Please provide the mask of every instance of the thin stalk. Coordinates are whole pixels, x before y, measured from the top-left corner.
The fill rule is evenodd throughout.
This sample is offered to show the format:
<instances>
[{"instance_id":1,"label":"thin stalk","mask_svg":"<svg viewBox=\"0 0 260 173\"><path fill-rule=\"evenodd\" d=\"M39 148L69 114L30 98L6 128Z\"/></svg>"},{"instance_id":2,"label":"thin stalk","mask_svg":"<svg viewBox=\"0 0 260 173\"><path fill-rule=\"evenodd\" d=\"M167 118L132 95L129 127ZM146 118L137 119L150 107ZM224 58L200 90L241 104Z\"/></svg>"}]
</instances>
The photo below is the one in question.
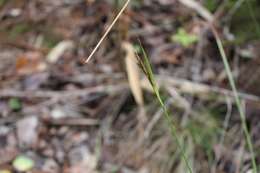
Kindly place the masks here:
<instances>
[{"instance_id":1,"label":"thin stalk","mask_svg":"<svg viewBox=\"0 0 260 173\"><path fill-rule=\"evenodd\" d=\"M156 83L152 69L150 63L146 54L142 46L140 46L142 50L143 58L142 60L136 53L137 57L137 58L140 68L141 68L148 79L152 87L160 106L163 110L164 116L167 123L170 128L170 131L172 136L176 142L178 148L180 149L181 155L185 163L189 173L193 173L192 169L185 154L185 152L178 137L176 127L172 121L170 117L170 115L163 100L162 100L158 87Z\"/></svg>"},{"instance_id":2,"label":"thin stalk","mask_svg":"<svg viewBox=\"0 0 260 173\"><path fill-rule=\"evenodd\" d=\"M153 89L153 90L156 96L158 101L159 101L161 107L162 107L165 117L166 120L170 128L172 136L174 137L174 141L175 140L177 145L181 152L181 154L186 165L189 171L189 173L192 173L193 172L191 167L185 154L185 152L182 146L180 140L179 142L178 136L176 132L176 128L172 121L171 120L169 113L163 101L162 100L159 92L158 89L154 88Z\"/></svg>"},{"instance_id":3,"label":"thin stalk","mask_svg":"<svg viewBox=\"0 0 260 173\"><path fill-rule=\"evenodd\" d=\"M253 173L257 173L257 168L254 153L253 146L249 132L246 122L246 117L244 111L243 112L241 101L239 97L237 89L235 84L234 79L232 75L231 69L229 64L220 38L214 28L212 26L212 30L216 40L218 48L220 52L222 60L224 64L225 70L227 74L229 82L233 91L236 104L236 105L238 109L241 121L247 144L248 145L251 156L251 160L253 168Z\"/></svg>"}]
</instances>

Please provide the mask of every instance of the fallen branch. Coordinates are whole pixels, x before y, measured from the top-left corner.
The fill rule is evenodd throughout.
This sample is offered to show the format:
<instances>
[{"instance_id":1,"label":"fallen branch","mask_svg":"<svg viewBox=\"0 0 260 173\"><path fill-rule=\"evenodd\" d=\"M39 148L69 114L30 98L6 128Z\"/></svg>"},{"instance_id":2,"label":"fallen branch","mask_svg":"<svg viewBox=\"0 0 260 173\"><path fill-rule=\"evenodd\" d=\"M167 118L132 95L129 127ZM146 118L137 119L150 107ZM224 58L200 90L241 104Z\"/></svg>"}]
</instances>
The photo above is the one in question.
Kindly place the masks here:
<instances>
[{"instance_id":1,"label":"fallen branch","mask_svg":"<svg viewBox=\"0 0 260 173\"><path fill-rule=\"evenodd\" d=\"M219 94L232 97L234 98L234 95L232 91L227 89L214 86L210 86L208 85L187 80L164 75L156 75L155 77L159 86L162 87L173 87L177 89L180 92L188 94L197 95L198 97L212 94L213 93ZM245 93L239 92L238 94L242 99L247 100L258 102L260 102L260 97L253 95ZM143 78L142 83L142 87L146 89L151 91L151 88L149 84L149 81Z\"/></svg>"},{"instance_id":2,"label":"fallen branch","mask_svg":"<svg viewBox=\"0 0 260 173\"><path fill-rule=\"evenodd\" d=\"M45 91L41 90L31 91L21 91L12 89L8 89L0 90L0 98L7 97L29 98L50 98L61 99L73 97L77 97L91 94L96 93L104 92L107 93L115 93L123 90L128 88L128 85L126 84L119 84L115 85L103 85L90 88L76 90L58 91Z\"/></svg>"},{"instance_id":3,"label":"fallen branch","mask_svg":"<svg viewBox=\"0 0 260 173\"><path fill-rule=\"evenodd\" d=\"M95 119L85 118L66 118L62 119L51 119L46 122L52 125L56 125L59 126L63 125L70 126L95 126L99 124L99 121Z\"/></svg>"}]
</instances>

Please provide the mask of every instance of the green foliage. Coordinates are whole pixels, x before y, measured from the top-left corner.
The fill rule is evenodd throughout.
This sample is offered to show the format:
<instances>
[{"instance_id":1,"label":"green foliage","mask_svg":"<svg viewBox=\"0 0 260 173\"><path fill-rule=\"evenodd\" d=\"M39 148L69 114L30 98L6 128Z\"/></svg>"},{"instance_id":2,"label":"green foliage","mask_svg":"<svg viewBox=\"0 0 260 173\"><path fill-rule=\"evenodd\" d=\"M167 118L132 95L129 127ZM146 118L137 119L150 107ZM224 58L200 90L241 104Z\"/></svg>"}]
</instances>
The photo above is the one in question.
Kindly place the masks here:
<instances>
[{"instance_id":1,"label":"green foliage","mask_svg":"<svg viewBox=\"0 0 260 173\"><path fill-rule=\"evenodd\" d=\"M50 49L54 47L56 47L54 46L58 43L58 39L55 39L57 38L46 36L48 37L44 37L43 43L44 47L50 48Z\"/></svg>"},{"instance_id":2,"label":"green foliage","mask_svg":"<svg viewBox=\"0 0 260 173\"><path fill-rule=\"evenodd\" d=\"M28 157L20 155L21 156L17 156L13 162L13 167L18 171L24 172L27 171L31 170L34 166L34 161Z\"/></svg>"},{"instance_id":3,"label":"green foliage","mask_svg":"<svg viewBox=\"0 0 260 173\"><path fill-rule=\"evenodd\" d=\"M134 8L140 8L142 5L143 1L141 0L132 0L131 2L131 6Z\"/></svg>"},{"instance_id":4,"label":"green foliage","mask_svg":"<svg viewBox=\"0 0 260 173\"><path fill-rule=\"evenodd\" d=\"M14 39L18 36L29 31L31 29L29 25L26 23L22 23L15 25L11 30L9 33L9 37L12 39Z\"/></svg>"},{"instance_id":5,"label":"green foliage","mask_svg":"<svg viewBox=\"0 0 260 173\"><path fill-rule=\"evenodd\" d=\"M1 7L5 4L7 0L0 0L0 7Z\"/></svg>"},{"instance_id":6,"label":"green foliage","mask_svg":"<svg viewBox=\"0 0 260 173\"><path fill-rule=\"evenodd\" d=\"M54 45L56 45L62 40L62 36L49 29L47 26L42 32L43 32L43 46L51 49L52 48L56 46Z\"/></svg>"},{"instance_id":7,"label":"green foliage","mask_svg":"<svg viewBox=\"0 0 260 173\"><path fill-rule=\"evenodd\" d=\"M189 120L189 121L187 125L188 133L192 136L193 142L194 142L196 146L200 147L204 150L207 155L209 159L214 157L213 156L213 150L212 148L217 141L218 137L221 133L221 127L219 123L215 117L214 114L216 110L203 110L199 112L198 111L198 116L195 116L195 118Z\"/></svg>"},{"instance_id":8,"label":"green foliage","mask_svg":"<svg viewBox=\"0 0 260 173\"><path fill-rule=\"evenodd\" d=\"M193 44L197 42L198 41L198 37L196 35L187 33L183 28L179 28L176 34L174 34L171 38L172 41L175 42L179 43L180 44L185 47L188 47Z\"/></svg>"},{"instance_id":9,"label":"green foliage","mask_svg":"<svg viewBox=\"0 0 260 173\"><path fill-rule=\"evenodd\" d=\"M235 43L238 44L242 44L247 41L251 40L255 40L260 38L260 29L259 25L260 21L260 12L259 14L260 6L258 5L257 4L257 0L243 0L245 1L235 12L230 22L231 26L230 25L231 31L235 36ZM233 1L229 4L233 4L229 6L230 10L233 5L234 7L235 1L233 0Z\"/></svg>"},{"instance_id":10,"label":"green foliage","mask_svg":"<svg viewBox=\"0 0 260 173\"><path fill-rule=\"evenodd\" d=\"M15 98L11 98L8 103L8 104L10 108L11 109L15 111L17 111L21 109L22 105L19 99Z\"/></svg>"},{"instance_id":11,"label":"green foliage","mask_svg":"<svg viewBox=\"0 0 260 173\"><path fill-rule=\"evenodd\" d=\"M209 11L213 12L217 9L218 5L216 0L206 0L204 1L204 5Z\"/></svg>"}]
</instances>

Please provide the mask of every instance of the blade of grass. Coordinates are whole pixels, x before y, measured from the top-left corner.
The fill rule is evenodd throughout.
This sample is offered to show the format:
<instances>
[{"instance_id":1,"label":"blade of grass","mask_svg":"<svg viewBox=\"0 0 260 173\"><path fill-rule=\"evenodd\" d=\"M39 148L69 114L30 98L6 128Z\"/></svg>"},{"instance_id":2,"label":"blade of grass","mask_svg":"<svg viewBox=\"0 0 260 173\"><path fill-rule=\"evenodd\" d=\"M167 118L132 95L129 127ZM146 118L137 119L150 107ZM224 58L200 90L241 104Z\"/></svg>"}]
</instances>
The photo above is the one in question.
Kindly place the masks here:
<instances>
[{"instance_id":1,"label":"blade of grass","mask_svg":"<svg viewBox=\"0 0 260 173\"><path fill-rule=\"evenodd\" d=\"M127 0L124 5L115 18L109 26L106 31L97 44L89 56L85 61L85 63L88 63L89 61L97 50L101 44L108 34L119 18L127 7L131 0Z\"/></svg>"},{"instance_id":2,"label":"blade of grass","mask_svg":"<svg viewBox=\"0 0 260 173\"><path fill-rule=\"evenodd\" d=\"M246 117L244 111L243 111L240 99L235 83L234 79L232 75L231 69L228 62L227 57L224 50L221 40L216 30L212 26L212 30L216 40L217 45L221 55L222 60L224 64L225 70L227 74L230 85L232 90L234 94L236 105L238 109L241 121L247 144L248 145L251 156L251 160L253 168L253 173L257 173L257 168L254 153L253 146L249 132L246 122Z\"/></svg>"},{"instance_id":3,"label":"blade of grass","mask_svg":"<svg viewBox=\"0 0 260 173\"><path fill-rule=\"evenodd\" d=\"M152 87L158 101L160 105L163 110L165 119L170 128L170 131L172 136L176 142L178 149L180 149L181 154L182 158L184 161L189 173L191 173L193 172L191 167L185 154L185 152L184 150L177 134L176 126L175 126L170 117L170 115L164 102L161 97L158 87L156 83L152 69L146 53L144 49L140 43L140 45L143 57L143 59L137 55L138 62L140 67L143 71L148 79Z\"/></svg>"}]
</instances>

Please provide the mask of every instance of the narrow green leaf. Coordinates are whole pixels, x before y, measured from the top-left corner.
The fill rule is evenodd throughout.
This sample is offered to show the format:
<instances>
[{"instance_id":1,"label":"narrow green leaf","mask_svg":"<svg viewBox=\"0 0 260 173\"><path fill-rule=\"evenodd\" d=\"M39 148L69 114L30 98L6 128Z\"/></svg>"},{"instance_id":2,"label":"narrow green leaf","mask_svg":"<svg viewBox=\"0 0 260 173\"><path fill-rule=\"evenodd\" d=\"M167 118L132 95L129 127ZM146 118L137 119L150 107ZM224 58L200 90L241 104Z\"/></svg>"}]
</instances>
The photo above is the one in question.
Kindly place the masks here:
<instances>
[{"instance_id":1,"label":"narrow green leaf","mask_svg":"<svg viewBox=\"0 0 260 173\"><path fill-rule=\"evenodd\" d=\"M244 132L246 141L249 148L249 150L251 154L251 160L253 168L253 173L257 173L257 165L256 163L254 149L251 137L249 131L249 129L246 123L246 116L244 110L243 110L240 98L238 94L237 88L232 73L229 63L227 59L226 53L225 53L223 45L221 40L214 28L212 28L213 33L215 37L218 48L224 65L225 70L227 74L228 79L233 93L234 94L236 106L237 106L241 121L242 125L242 128Z\"/></svg>"}]
</instances>

